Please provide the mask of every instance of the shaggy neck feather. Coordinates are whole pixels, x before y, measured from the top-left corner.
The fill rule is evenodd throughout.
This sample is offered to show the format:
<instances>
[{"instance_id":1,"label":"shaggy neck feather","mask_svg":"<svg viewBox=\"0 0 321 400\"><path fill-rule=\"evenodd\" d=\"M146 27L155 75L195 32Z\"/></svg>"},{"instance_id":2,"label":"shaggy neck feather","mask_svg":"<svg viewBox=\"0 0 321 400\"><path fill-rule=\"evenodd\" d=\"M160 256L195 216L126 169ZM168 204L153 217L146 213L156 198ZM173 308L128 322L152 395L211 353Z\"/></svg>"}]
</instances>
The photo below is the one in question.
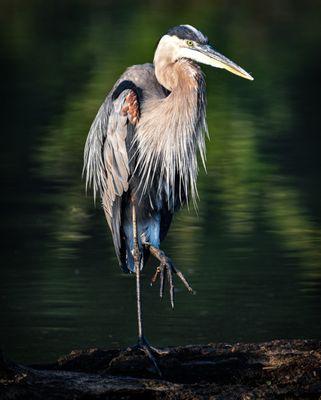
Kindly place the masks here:
<instances>
[{"instance_id":1,"label":"shaggy neck feather","mask_svg":"<svg viewBox=\"0 0 321 400\"><path fill-rule=\"evenodd\" d=\"M140 171L142 194L145 194L152 184L158 186L157 195L166 194L169 208L174 208L177 197L181 204L190 197L195 201L197 196L196 182L198 170L197 159L197 150L199 150L204 163L205 155L204 133L207 129L205 118L205 83L200 67L186 60L182 60L172 63L159 69L155 68L156 77L161 84L171 91L169 95L161 99L150 99L142 109L142 117L137 128L136 140L139 144L139 150L136 168Z\"/></svg>"}]
</instances>

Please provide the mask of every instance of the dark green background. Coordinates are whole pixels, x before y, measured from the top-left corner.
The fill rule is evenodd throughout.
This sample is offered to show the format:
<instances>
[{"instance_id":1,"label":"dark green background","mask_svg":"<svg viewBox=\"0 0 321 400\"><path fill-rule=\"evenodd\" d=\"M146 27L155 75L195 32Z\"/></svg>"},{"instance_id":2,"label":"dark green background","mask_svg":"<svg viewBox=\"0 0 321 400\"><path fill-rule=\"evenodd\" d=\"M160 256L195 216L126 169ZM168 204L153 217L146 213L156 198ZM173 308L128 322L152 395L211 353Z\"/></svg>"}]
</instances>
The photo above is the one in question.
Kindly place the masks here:
<instances>
[{"instance_id":1,"label":"dark green background","mask_svg":"<svg viewBox=\"0 0 321 400\"><path fill-rule=\"evenodd\" d=\"M122 2L118 4L102 1L2 1L0 13L1 41L0 62L1 96L1 189L0 345L9 357L26 362L50 360L73 349L94 346L124 346L136 342L135 279L120 273L102 211L85 194L81 176L83 147L90 124L110 87L127 66L152 60L155 43L169 27L182 23L193 24L208 35L214 47L253 74L254 82L243 80L224 71L203 67L207 77L208 101L208 121L211 140L207 142L207 175L201 168L199 180L200 199L198 212L185 210L177 215L164 247L187 276L198 295L190 296L177 284L176 309L171 311L167 297L160 303L157 290L148 284L154 270L151 264L144 271L144 308L147 337L157 346L216 341L261 341L276 338L321 338L320 187L320 146L321 6L319 1L181 1Z\"/></svg>"}]
</instances>

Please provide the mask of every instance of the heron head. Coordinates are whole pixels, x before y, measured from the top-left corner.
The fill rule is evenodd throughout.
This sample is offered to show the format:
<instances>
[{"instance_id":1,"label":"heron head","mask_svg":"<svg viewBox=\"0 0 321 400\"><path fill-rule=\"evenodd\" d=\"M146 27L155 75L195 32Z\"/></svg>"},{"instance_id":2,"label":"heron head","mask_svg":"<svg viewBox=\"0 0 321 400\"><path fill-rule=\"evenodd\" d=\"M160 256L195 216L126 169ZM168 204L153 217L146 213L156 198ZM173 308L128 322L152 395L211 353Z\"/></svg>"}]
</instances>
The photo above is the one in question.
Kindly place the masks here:
<instances>
[{"instance_id":1,"label":"heron head","mask_svg":"<svg viewBox=\"0 0 321 400\"><path fill-rule=\"evenodd\" d=\"M159 62L173 63L181 59L188 59L198 63L209 65L218 68L225 69L232 73L249 80L253 80L253 77L243 69L232 61L215 50L209 43L207 37L191 25L180 25L170 29L160 40L155 52L154 63Z\"/></svg>"}]
</instances>

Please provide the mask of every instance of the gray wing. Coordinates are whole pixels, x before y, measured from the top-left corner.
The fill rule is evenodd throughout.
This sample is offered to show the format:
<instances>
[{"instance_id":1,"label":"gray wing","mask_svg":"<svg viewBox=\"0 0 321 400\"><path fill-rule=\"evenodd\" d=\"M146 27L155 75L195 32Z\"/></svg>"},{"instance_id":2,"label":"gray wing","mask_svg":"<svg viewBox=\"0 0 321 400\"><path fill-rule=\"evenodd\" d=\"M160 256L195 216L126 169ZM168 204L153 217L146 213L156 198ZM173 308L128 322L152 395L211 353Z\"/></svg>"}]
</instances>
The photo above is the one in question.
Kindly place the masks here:
<instances>
[{"instance_id":1,"label":"gray wing","mask_svg":"<svg viewBox=\"0 0 321 400\"><path fill-rule=\"evenodd\" d=\"M84 171L86 178L86 189L90 186L93 190L95 200L98 193L101 197L103 206L108 224L112 233L113 240L117 256L120 262L120 256L121 240L120 236L121 218L121 203L123 194L128 190L130 174L129 157L129 151L126 145L126 139L132 136L134 128L130 123L127 117L123 115L122 108L125 102L125 98L129 93L131 89L123 87L119 95L114 89L106 99L100 108L95 119L92 124L86 141L84 155Z\"/></svg>"}]
</instances>

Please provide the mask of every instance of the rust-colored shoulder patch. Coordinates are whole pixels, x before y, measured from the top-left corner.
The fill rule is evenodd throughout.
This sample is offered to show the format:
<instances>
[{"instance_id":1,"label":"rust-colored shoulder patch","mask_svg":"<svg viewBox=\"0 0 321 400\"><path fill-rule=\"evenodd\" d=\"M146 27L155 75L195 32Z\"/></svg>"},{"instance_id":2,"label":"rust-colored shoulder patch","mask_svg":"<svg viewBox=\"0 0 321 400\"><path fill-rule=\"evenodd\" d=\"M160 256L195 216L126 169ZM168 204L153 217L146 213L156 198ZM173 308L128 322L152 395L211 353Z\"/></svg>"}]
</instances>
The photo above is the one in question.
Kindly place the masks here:
<instances>
[{"instance_id":1,"label":"rust-colored shoulder patch","mask_svg":"<svg viewBox=\"0 0 321 400\"><path fill-rule=\"evenodd\" d=\"M134 125L136 125L139 119L140 115L139 105L137 96L135 92L136 91L130 90L129 94L126 97L124 106L122 107L122 111L123 115L127 115L130 122Z\"/></svg>"}]
</instances>

